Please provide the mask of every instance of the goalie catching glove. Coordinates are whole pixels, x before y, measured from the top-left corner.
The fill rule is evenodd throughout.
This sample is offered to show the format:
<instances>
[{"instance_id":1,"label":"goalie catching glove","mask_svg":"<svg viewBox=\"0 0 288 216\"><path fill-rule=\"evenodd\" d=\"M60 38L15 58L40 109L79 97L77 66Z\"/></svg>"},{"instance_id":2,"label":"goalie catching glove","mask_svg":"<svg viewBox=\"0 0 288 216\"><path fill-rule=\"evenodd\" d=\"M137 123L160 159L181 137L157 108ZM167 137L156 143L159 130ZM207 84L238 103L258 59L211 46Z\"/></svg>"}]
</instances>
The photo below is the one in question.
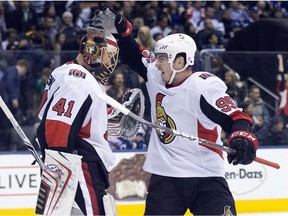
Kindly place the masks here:
<instances>
[{"instance_id":1,"label":"goalie catching glove","mask_svg":"<svg viewBox=\"0 0 288 216\"><path fill-rule=\"evenodd\" d=\"M112 113L116 113L118 115L111 115L113 114L108 115L108 135L109 139L113 138L122 137L126 139L129 139L133 137L139 131L141 124L132 118L124 115L118 111L112 111ZM143 118L144 114L144 95L141 89L135 88L128 91L123 95L122 99L122 103L125 107L138 116L142 118Z\"/></svg>"},{"instance_id":2,"label":"goalie catching glove","mask_svg":"<svg viewBox=\"0 0 288 216\"><path fill-rule=\"evenodd\" d=\"M229 164L233 163L233 165L241 164L246 165L252 163L253 161L256 157L256 151L258 148L258 141L257 137L253 134L246 131L244 131L238 130L240 131L235 131L231 133L228 139L229 146L237 152L234 154L228 154L228 160Z\"/></svg>"},{"instance_id":3,"label":"goalie catching glove","mask_svg":"<svg viewBox=\"0 0 288 216\"><path fill-rule=\"evenodd\" d=\"M104 10L97 12L91 21L91 26L98 29L104 29L112 34L117 34L121 36L122 37L128 37L132 32L132 24L125 18L120 14L108 8Z\"/></svg>"}]
</instances>

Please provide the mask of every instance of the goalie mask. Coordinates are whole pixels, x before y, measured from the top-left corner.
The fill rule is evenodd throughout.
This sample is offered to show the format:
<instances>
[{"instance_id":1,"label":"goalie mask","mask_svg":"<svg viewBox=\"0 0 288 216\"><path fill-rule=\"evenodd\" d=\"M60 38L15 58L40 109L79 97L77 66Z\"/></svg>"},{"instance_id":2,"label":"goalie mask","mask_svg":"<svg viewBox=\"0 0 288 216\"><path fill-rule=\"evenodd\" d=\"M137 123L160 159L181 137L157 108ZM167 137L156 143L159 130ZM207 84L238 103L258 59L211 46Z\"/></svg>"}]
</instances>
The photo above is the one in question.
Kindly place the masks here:
<instances>
[{"instance_id":1,"label":"goalie mask","mask_svg":"<svg viewBox=\"0 0 288 216\"><path fill-rule=\"evenodd\" d=\"M118 59L119 50L116 39L109 33L94 33L92 34L87 34L81 39L80 46L80 53L83 54L83 61L87 64L92 68L91 72L95 77L99 81L103 84L106 82L110 74L113 72L117 65Z\"/></svg>"},{"instance_id":2,"label":"goalie mask","mask_svg":"<svg viewBox=\"0 0 288 216\"><path fill-rule=\"evenodd\" d=\"M188 66L192 66L194 63L195 52L197 51L197 48L195 43L193 39L189 36L185 34L181 33L177 33L168 36L156 42L155 47L155 53L157 58L157 54L167 54L168 59L168 63L170 63L170 67L173 72L169 81L168 84L171 84L177 72L181 72L187 68ZM184 67L182 69L178 70L173 69L173 63L178 53L185 53L186 57L186 63Z\"/></svg>"}]
</instances>

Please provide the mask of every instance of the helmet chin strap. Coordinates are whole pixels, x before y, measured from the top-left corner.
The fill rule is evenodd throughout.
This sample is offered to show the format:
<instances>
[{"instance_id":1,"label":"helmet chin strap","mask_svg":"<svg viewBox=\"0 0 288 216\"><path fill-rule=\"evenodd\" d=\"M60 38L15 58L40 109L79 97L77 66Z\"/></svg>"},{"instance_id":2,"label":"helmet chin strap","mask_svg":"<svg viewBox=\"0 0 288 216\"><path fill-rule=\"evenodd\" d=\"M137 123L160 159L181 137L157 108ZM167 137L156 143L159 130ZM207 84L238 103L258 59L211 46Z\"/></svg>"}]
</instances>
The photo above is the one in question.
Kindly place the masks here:
<instances>
[{"instance_id":1,"label":"helmet chin strap","mask_svg":"<svg viewBox=\"0 0 288 216\"><path fill-rule=\"evenodd\" d=\"M168 82L166 83L169 85L171 85L176 75L176 73L184 71L188 66L188 63L186 63L186 65L181 69L177 70L173 69L172 65L170 62L170 67L172 71L172 74Z\"/></svg>"},{"instance_id":2,"label":"helmet chin strap","mask_svg":"<svg viewBox=\"0 0 288 216\"><path fill-rule=\"evenodd\" d=\"M176 73L176 71L172 69L172 74L168 82L166 83L170 85L171 85L175 77Z\"/></svg>"}]
</instances>

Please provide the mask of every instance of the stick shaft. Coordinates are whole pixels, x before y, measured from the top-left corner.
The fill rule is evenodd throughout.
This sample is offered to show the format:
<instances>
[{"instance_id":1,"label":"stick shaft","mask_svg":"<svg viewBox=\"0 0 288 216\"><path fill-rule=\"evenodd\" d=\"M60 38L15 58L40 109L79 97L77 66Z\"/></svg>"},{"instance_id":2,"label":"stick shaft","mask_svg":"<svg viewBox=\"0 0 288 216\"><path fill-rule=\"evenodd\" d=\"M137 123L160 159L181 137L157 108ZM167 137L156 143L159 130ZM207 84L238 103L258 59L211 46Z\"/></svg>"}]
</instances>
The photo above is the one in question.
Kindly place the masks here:
<instances>
[{"instance_id":1,"label":"stick shaft","mask_svg":"<svg viewBox=\"0 0 288 216\"><path fill-rule=\"evenodd\" d=\"M0 105L7 118L8 118L16 131L28 149L32 154L38 163L42 170L43 169L44 171L45 167L43 161L42 161L37 152L31 143L18 123L9 109L3 100L1 96L0 97Z\"/></svg>"},{"instance_id":2,"label":"stick shaft","mask_svg":"<svg viewBox=\"0 0 288 216\"><path fill-rule=\"evenodd\" d=\"M137 121L150 127L155 129L162 130L174 135L183 137L192 141L198 141L199 144L203 146L208 147L226 152L232 154L236 152L235 150L227 146L220 145L206 140L201 138L195 137L189 134L176 130L153 123L141 118L135 114L118 102L109 96L103 93L99 93L100 94L97 94L98 98L99 98L108 104L121 112L125 115L127 115L131 117ZM254 161L274 168L279 169L280 168L279 164L257 157L256 157Z\"/></svg>"}]
</instances>

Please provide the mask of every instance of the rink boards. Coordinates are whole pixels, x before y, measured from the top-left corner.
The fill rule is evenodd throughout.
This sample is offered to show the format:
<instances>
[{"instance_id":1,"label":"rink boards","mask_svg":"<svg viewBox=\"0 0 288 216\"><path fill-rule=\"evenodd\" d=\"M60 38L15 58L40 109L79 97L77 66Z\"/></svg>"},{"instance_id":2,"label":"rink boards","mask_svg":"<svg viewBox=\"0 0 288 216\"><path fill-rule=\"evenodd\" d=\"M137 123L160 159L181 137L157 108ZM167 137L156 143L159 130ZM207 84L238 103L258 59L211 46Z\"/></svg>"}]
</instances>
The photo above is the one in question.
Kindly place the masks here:
<instances>
[{"instance_id":1,"label":"rink boards","mask_svg":"<svg viewBox=\"0 0 288 216\"><path fill-rule=\"evenodd\" d=\"M236 202L238 213L261 212L275 212L288 211L288 148L276 148L272 149L258 149L257 156L276 162L282 167L279 170L271 168L255 162L248 166L232 166L225 162L225 175ZM33 215L40 179L39 167L30 165L34 158L28 153L26 154L0 154L0 215ZM143 185L147 183L148 176L141 171L142 161L145 157L145 152L117 152L116 155L118 163L111 171L111 187L109 191L116 199L117 207L119 215L143 215L145 195ZM125 186L122 186L121 190L117 189L116 185L121 182L126 182L126 187L129 187L129 191L125 192ZM135 172L131 178L131 168L138 171L139 175L135 179ZM143 178L142 184L139 183L141 178ZM122 173L120 175L113 173Z\"/></svg>"}]
</instances>

